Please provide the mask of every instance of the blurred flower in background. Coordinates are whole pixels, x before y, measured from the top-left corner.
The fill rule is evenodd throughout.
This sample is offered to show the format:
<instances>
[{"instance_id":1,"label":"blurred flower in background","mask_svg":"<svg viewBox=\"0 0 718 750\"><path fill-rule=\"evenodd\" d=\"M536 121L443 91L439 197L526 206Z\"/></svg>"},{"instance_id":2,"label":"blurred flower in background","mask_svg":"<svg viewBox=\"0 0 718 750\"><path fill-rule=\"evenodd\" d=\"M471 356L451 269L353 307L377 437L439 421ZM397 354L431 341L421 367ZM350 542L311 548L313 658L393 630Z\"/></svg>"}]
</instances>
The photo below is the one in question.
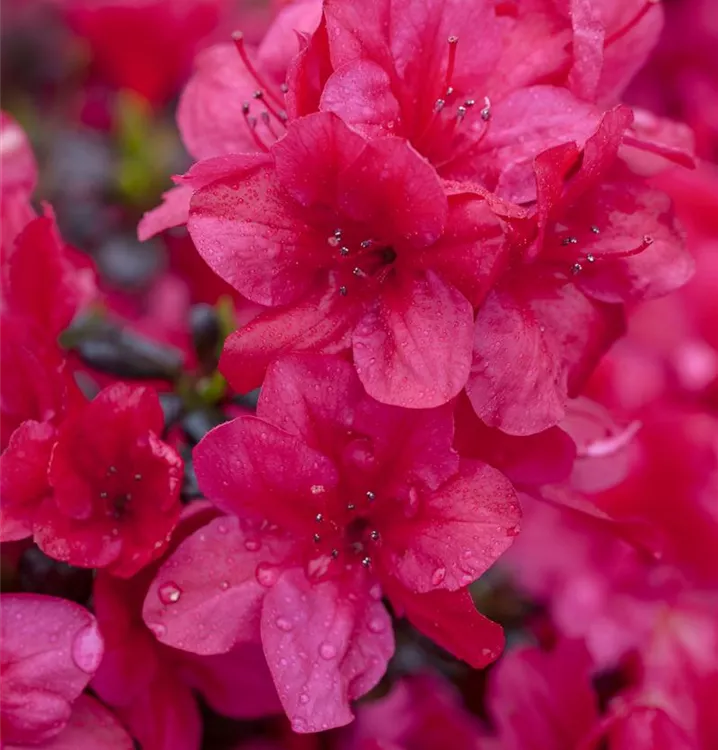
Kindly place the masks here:
<instances>
[{"instance_id":1,"label":"blurred flower in background","mask_svg":"<svg viewBox=\"0 0 718 750\"><path fill-rule=\"evenodd\" d=\"M2 0L0 162L2 181L0 551L2 558L1 732L7 748L189 750L707 750L718 747L718 21L715 0ZM391 487L407 508L393 516L367 477Z\"/></svg>"}]
</instances>

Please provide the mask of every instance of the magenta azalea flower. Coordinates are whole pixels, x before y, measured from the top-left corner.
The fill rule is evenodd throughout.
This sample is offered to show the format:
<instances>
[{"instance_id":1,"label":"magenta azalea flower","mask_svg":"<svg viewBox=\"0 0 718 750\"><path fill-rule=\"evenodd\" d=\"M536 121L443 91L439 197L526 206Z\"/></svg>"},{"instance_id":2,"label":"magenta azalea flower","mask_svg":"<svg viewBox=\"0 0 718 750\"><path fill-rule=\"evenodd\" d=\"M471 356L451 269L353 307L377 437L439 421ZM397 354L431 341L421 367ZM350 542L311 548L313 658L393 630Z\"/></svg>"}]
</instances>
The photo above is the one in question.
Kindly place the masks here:
<instances>
[{"instance_id":1,"label":"magenta azalea flower","mask_svg":"<svg viewBox=\"0 0 718 750\"><path fill-rule=\"evenodd\" d=\"M463 388L469 373L474 306L482 301L505 249L500 226L481 197L460 191L448 198L433 168L404 140L388 137L367 141L331 114L320 113L296 120L263 162L250 157L227 157L197 164L185 179L196 188L188 228L201 255L216 272L252 301L273 307L229 339L221 367L233 386L242 392L258 386L268 363L282 352L308 350L332 353L352 348L358 374L370 394L379 401L407 407L431 407L445 403Z\"/></svg>"},{"instance_id":2,"label":"magenta azalea flower","mask_svg":"<svg viewBox=\"0 0 718 750\"><path fill-rule=\"evenodd\" d=\"M381 598L387 596L397 614L404 614L421 630L460 657L479 667L494 658L501 647L501 630L474 610L465 587L483 573L512 542L520 516L512 486L499 472L477 461L461 462L451 448L453 425L449 406L427 411L405 411L380 404L365 395L351 365L337 358L305 356L284 359L270 368L255 417L242 417L212 430L194 451L195 469L203 491L231 516L216 519L189 537L161 568L145 600L144 617L161 641L179 648L205 654L226 652L237 642L260 638L283 704L296 731L307 732L345 724L353 718L348 702L363 695L378 682L394 649L392 624Z\"/></svg>"}]
</instances>

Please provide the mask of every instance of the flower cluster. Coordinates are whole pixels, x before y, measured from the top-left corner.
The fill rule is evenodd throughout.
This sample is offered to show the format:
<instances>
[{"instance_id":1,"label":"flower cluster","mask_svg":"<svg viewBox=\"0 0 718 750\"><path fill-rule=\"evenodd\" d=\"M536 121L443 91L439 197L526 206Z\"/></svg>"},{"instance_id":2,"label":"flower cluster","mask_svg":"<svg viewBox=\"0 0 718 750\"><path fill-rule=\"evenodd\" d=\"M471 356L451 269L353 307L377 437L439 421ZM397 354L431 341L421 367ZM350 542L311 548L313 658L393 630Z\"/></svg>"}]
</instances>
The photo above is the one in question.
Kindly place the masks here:
<instances>
[{"instance_id":1,"label":"flower cluster","mask_svg":"<svg viewBox=\"0 0 718 750\"><path fill-rule=\"evenodd\" d=\"M631 105L631 84L662 34L663 12L657 0L507 0L296 0L281 5L262 35L235 32L206 47L232 17L226 1L87 3L53 0L58 17L93 50L88 85L132 90L158 110L201 45L177 107L177 127L193 162L154 206L129 187L146 158L153 111L116 96L121 178L96 221L106 230L126 221L144 244L99 238L77 213L34 204L40 173L26 133L9 114L0 121L2 172L0 541L11 589L2 595L2 736L8 747L198 750L212 745L212 716L241 727L239 748L299 748L297 737L345 727L319 741L338 750L457 747L639 750L713 747L718 730L711 708L718 696L718 565L718 347L715 298L718 177L705 165L695 170L693 132L686 126ZM59 209L96 191L100 177L48 190ZM128 46L136 30L151 43Z\"/></svg>"}]
</instances>

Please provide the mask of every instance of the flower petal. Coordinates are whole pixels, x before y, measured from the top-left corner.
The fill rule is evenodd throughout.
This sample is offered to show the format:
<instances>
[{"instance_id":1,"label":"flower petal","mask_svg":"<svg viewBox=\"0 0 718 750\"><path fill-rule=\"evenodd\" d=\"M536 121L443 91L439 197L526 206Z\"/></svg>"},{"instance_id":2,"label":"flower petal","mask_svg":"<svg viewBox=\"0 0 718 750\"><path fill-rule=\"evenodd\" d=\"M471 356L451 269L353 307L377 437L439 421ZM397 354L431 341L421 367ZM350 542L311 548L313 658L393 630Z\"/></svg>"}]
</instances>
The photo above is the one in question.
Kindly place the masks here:
<instances>
[{"instance_id":1,"label":"flower petal","mask_svg":"<svg viewBox=\"0 0 718 750\"><path fill-rule=\"evenodd\" d=\"M438 588L453 590L465 587L484 573L512 543L517 534L521 514L517 496L511 484L500 472L483 463L468 460L463 462L458 474L433 493L425 497L417 515L384 530L382 563L387 573L398 578L406 588L417 593L425 593Z\"/></svg>"},{"instance_id":2,"label":"flower petal","mask_svg":"<svg viewBox=\"0 0 718 750\"><path fill-rule=\"evenodd\" d=\"M467 299L432 272L427 272L424 277L400 278L392 285L385 284L382 300L358 324L353 335L353 351L358 374L368 393L379 402L410 408L429 408L446 403L462 389L469 375L473 311Z\"/></svg>"},{"instance_id":3,"label":"flower petal","mask_svg":"<svg viewBox=\"0 0 718 750\"><path fill-rule=\"evenodd\" d=\"M266 589L259 583L255 574L258 563L262 561L261 546L255 546L258 535L236 518L217 518L184 540L160 568L147 593L143 608L143 618L160 642L197 654L216 654L228 652L236 642L257 640L259 633L259 609Z\"/></svg>"},{"instance_id":4,"label":"flower petal","mask_svg":"<svg viewBox=\"0 0 718 750\"><path fill-rule=\"evenodd\" d=\"M295 732L314 732L348 724L354 718L349 702L362 696L378 683L394 650L394 640L391 620L382 603L363 593L352 601L337 580L311 584L300 569L296 568L283 574L265 599L262 612L262 640L269 665L279 689L280 698Z\"/></svg>"},{"instance_id":5,"label":"flower petal","mask_svg":"<svg viewBox=\"0 0 718 750\"><path fill-rule=\"evenodd\" d=\"M332 354L348 350L351 344L350 335L359 311L352 305L347 305L336 289L331 287L327 290L317 291L291 306L270 310L260 314L247 325L229 336L226 341L220 361L220 370L235 390L241 393L245 393L261 385L265 373L269 364L284 353L308 351L317 353Z\"/></svg>"}]
</instances>

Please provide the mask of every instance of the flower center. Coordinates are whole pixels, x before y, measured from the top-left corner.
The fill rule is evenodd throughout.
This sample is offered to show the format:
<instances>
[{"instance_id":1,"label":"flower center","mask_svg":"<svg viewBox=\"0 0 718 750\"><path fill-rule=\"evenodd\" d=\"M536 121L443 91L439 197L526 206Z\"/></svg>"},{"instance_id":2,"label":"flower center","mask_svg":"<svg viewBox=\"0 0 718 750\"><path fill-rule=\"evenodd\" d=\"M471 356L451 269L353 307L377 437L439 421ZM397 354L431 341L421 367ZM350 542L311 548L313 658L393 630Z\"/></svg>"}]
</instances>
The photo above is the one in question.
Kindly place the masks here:
<instances>
[{"instance_id":1,"label":"flower center","mask_svg":"<svg viewBox=\"0 0 718 750\"><path fill-rule=\"evenodd\" d=\"M313 556L322 558L323 565L319 566L318 572L323 575L331 575L335 564L346 566L360 564L365 568L370 568L372 563L372 554L381 540L381 535L373 518L373 506L376 500L376 494L372 491L366 491L363 496L355 496L346 504L345 508L325 513L318 513L315 518L316 530L311 541L315 551Z\"/></svg>"},{"instance_id":2,"label":"flower center","mask_svg":"<svg viewBox=\"0 0 718 750\"><path fill-rule=\"evenodd\" d=\"M244 43L244 37L242 32L233 32L232 38L241 60L246 70L257 85L257 89L253 92L252 101L245 101L242 105L242 111L245 125L259 150L265 152L269 152L269 146L280 138L286 130L287 114L284 108L283 95L287 89L286 84L282 84L277 91L275 86L270 85L251 62Z\"/></svg>"},{"instance_id":3,"label":"flower center","mask_svg":"<svg viewBox=\"0 0 718 750\"><path fill-rule=\"evenodd\" d=\"M623 250L596 250L595 245L601 233L601 228L594 224L577 232L575 229L570 230L559 224L554 229L554 246L549 253L550 257L562 264L566 263L569 267L571 274L577 275L603 261L624 259L640 254L655 242L648 234L643 236L639 244L634 247Z\"/></svg>"},{"instance_id":4,"label":"flower center","mask_svg":"<svg viewBox=\"0 0 718 750\"><path fill-rule=\"evenodd\" d=\"M391 272L398 257L396 252L393 248L373 239L352 240L346 231L338 227L327 239L329 246L334 249L336 256L335 268L339 278L339 293L344 296L348 295L351 290L356 290L359 283L365 288L368 281L380 283L385 280Z\"/></svg>"},{"instance_id":5,"label":"flower center","mask_svg":"<svg viewBox=\"0 0 718 750\"><path fill-rule=\"evenodd\" d=\"M106 476L99 490L99 497L102 502L108 516L118 521L126 518L131 512L131 507L133 496L132 491L128 491L126 484L126 478L119 475L116 467L113 465L107 469ZM133 480L136 484L142 480L141 474L135 472Z\"/></svg>"},{"instance_id":6,"label":"flower center","mask_svg":"<svg viewBox=\"0 0 718 750\"><path fill-rule=\"evenodd\" d=\"M481 108L477 103L477 99L467 91L459 92L454 83L457 49L459 40L458 36L449 36L447 40L448 46L448 55L446 71L441 90L416 137L412 139L416 148L424 154L438 168L445 168L457 161L470 155L479 145L487 133L492 114L489 96L483 96Z\"/></svg>"}]
</instances>

